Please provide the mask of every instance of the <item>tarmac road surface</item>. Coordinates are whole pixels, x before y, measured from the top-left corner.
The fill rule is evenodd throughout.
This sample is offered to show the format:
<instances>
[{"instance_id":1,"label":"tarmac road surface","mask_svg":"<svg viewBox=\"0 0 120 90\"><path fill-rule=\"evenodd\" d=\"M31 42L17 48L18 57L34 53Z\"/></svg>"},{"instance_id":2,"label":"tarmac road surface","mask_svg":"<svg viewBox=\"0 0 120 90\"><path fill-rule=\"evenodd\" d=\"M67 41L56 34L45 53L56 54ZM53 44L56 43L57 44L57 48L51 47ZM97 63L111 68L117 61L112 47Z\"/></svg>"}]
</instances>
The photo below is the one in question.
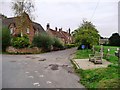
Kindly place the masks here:
<instances>
[{"instance_id":1,"label":"tarmac road surface","mask_svg":"<svg viewBox=\"0 0 120 90\"><path fill-rule=\"evenodd\" d=\"M71 48L73 49L68 49L60 51L56 51L47 53L40 54L18 55L2 55L2 88L84 88L84 86L78 83L79 79L79 77L74 73L70 59L72 55L76 50L76 48Z\"/></svg>"}]
</instances>

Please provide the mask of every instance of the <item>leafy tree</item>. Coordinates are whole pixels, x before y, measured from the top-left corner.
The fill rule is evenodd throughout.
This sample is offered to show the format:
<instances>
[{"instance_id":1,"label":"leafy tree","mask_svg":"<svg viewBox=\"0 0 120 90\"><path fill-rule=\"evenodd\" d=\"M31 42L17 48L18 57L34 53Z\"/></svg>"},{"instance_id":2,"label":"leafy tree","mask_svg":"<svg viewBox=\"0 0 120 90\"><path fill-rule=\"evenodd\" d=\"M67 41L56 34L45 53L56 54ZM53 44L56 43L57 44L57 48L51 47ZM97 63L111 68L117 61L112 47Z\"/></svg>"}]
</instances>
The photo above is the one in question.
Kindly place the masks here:
<instances>
[{"instance_id":1,"label":"leafy tree","mask_svg":"<svg viewBox=\"0 0 120 90\"><path fill-rule=\"evenodd\" d=\"M112 46L120 46L120 37L118 33L113 33L111 37L109 39L109 44Z\"/></svg>"},{"instance_id":2,"label":"leafy tree","mask_svg":"<svg viewBox=\"0 0 120 90\"><path fill-rule=\"evenodd\" d=\"M90 22L86 21L83 21L83 25L82 23L81 26L73 32L73 35L75 39L75 42L79 45L83 44L90 48L93 46L91 45L95 45L99 43L99 39L100 35L99 35L97 30L94 25Z\"/></svg>"},{"instance_id":3,"label":"leafy tree","mask_svg":"<svg viewBox=\"0 0 120 90\"><path fill-rule=\"evenodd\" d=\"M7 46L11 45L10 44L11 38L10 34L10 30L7 29L9 28L3 27L2 30L2 51L5 51Z\"/></svg>"}]
</instances>

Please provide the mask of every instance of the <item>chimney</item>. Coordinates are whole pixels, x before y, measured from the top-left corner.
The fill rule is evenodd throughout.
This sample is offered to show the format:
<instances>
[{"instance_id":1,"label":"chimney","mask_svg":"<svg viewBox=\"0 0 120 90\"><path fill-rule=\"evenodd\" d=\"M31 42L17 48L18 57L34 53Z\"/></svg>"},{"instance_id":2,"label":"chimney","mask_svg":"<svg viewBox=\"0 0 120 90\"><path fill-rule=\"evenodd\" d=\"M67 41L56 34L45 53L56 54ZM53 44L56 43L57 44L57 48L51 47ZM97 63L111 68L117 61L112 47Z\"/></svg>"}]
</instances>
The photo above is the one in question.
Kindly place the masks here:
<instances>
[{"instance_id":1,"label":"chimney","mask_svg":"<svg viewBox=\"0 0 120 90\"><path fill-rule=\"evenodd\" d=\"M59 31L62 31L62 28L59 28Z\"/></svg>"},{"instance_id":2,"label":"chimney","mask_svg":"<svg viewBox=\"0 0 120 90\"><path fill-rule=\"evenodd\" d=\"M55 27L55 31L57 31L57 27Z\"/></svg>"},{"instance_id":3,"label":"chimney","mask_svg":"<svg viewBox=\"0 0 120 90\"><path fill-rule=\"evenodd\" d=\"M71 35L71 31L69 27L68 31L69 35Z\"/></svg>"},{"instance_id":4,"label":"chimney","mask_svg":"<svg viewBox=\"0 0 120 90\"><path fill-rule=\"evenodd\" d=\"M47 23L46 28L47 30L50 29L50 25L51 24Z\"/></svg>"}]
</instances>

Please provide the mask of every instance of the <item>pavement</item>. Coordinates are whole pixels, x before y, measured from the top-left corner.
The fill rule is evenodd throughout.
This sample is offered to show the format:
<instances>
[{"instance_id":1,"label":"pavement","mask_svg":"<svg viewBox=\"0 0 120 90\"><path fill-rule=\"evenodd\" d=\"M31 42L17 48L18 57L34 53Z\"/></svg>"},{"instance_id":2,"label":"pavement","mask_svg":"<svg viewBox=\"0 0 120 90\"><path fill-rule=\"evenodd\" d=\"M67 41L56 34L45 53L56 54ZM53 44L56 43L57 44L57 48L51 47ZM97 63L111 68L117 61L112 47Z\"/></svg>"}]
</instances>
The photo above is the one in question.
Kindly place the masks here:
<instances>
[{"instance_id":1,"label":"pavement","mask_svg":"<svg viewBox=\"0 0 120 90\"><path fill-rule=\"evenodd\" d=\"M102 64L94 64L94 63L89 61L89 59L74 59L73 61L76 65L79 70L80 68L84 70L90 69L101 68L105 68L109 65L111 64L111 63L105 60L102 61Z\"/></svg>"},{"instance_id":2,"label":"pavement","mask_svg":"<svg viewBox=\"0 0 120 90\"><path fill-rule=\"evenodd\" d=\"M76 48L71 48L73 49L70 49L59 51L52 52L40 54L28 55L2 55L2 88L83 88L85 87L78 82L80 78L75 74L71 64L70 59L72 56L74 52L75 54Z\"/></svg>"}]
</instances>

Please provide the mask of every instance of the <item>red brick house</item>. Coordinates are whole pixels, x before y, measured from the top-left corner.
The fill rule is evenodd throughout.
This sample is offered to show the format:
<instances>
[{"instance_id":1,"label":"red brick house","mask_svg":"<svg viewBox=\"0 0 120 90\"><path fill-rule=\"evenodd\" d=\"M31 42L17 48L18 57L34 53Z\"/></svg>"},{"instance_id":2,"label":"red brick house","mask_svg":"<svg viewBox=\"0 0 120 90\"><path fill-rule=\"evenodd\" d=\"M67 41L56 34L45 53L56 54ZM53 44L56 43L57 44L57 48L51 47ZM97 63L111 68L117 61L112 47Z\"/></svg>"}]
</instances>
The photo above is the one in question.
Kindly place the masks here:
<instances>
[{"instance_id":1,"label":"red brick house","mask_svg":"<svg viewBox=\"0 0 120 90\"><path fill-rule=\"evenodd\" d=\"M23 14L23 15L25 22L22 23L25 25L20 26L22 27L22 31L21 29L19 24L18 26L19 23L16 22L20 22L21 18L20 16L18 17L7 18L1 17L0 18L2 18L2 26L4 27L8 27L10 31L10 34L13 36L18 36L16 35L21 34L22 37L24 33L25 34L28 35L30 42L32 42L34 35L40 33L45 32L42 26L39 24L31 21L28 14L26 13Z\"/></svg>"},{"instance_id":2,"label":"red brick house","mask_svg":"<svg viewBox=\"0 0 120 90\"><path fill-rule=\"evenodd\" d=\"M69 28L68 32L63 31L61 27L58 31L57 27L55 27L55 30L51 29L49 24L47 24L46 29L48 30L46 30L48 34L50 34L52 36L59 38L64 44L68 44L72 43L72 37L70 33L70 29Z\"/></svg>"}]
</instances>

